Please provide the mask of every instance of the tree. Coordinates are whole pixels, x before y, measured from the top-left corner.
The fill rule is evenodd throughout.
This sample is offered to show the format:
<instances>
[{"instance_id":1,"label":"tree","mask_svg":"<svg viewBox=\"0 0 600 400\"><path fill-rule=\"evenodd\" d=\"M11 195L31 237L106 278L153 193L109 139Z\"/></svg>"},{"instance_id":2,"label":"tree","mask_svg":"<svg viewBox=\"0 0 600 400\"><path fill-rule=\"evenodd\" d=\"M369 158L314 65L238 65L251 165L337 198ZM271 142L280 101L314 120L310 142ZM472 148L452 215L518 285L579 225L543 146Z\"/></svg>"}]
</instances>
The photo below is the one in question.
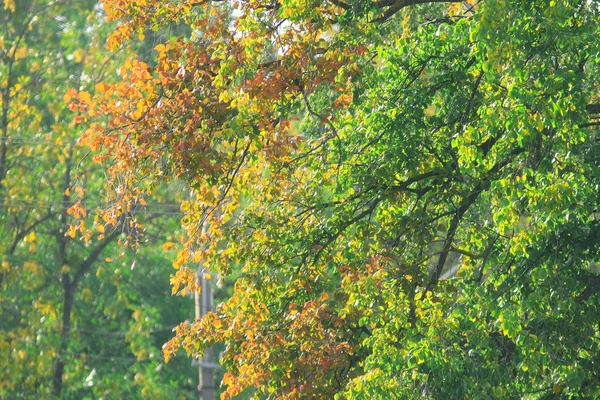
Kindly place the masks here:
<instances>
[{"instance_id":1,"label":"tree","mask_svg":"<svg viewBox=\"0 0 600 400\"><path fill-rule=\"evenodd\" d=\"M49 398L80 399L119 393L129 398L194 398L194 370L187 361L178 362L170 368L163 368L159 350L175 324L193 312L193 306L184 309L185 299L169 299L168 280L170 270L166 256L155 251L165 242L177 241L178 198L167 188L160 203L150 202L145 212L139 207L115 223L99 219L92 211L106 207L102 191L103 171L87 156L89 149L76 142L84 127L80 116L72 116L63 97L69 88L93 87L100 79L109 79L116 55L102 52L108 27L95 1L4 1L0 15L0 229L2 240L0 244L0 399ZM147 221L144 239L150 245L136 254L117 243L136 239L135 224L129 223L134 218ZM77 190L84 196L78 204Z\"/></svg>"},{"instance_id":2,"label":"tree","mask_svg":"<svg viewBox=\"0 0 600 400\"><path fill-rule=\"evenodd\" d=\"M132 2L106 1L109 17L120 24L108 43L116 47L133 35L175 23L186 23L193 33L158 44L153 66L132 58L121 68L122 80L93 94L82 92L70 106L80 112L109 118L93 123L86 136L94 148L101 148L113 182L118 184L119 209L126 209L147 186L175 177L187 180L196 197L182 206L189 241L176 260L175 290L195 290L191 263L202 262L222 274L239 273L232 296L200 321L181 325L164 351L168 360L181 346L194 356L213 343L224 342L225 398L242 393L268 398L406 398L549 398L555 395L590 398L598 395L598 288L598 152L600 11L594 1L350 1L234 2L231 9L221 2Z\"/></svg>"}]
</instances>

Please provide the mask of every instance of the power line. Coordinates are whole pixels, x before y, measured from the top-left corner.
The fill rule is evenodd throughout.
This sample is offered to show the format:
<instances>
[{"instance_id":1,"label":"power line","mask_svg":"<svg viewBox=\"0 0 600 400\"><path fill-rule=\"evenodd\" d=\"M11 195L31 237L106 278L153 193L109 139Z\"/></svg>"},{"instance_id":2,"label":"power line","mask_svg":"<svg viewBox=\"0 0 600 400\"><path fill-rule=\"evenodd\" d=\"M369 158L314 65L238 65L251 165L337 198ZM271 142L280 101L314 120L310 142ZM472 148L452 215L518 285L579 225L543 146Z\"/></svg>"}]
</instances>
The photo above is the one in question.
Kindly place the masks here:
<instances>
[{"instance_id":1,"label":"power line","mask_svg":"<svg viewBox=\"0 0 600 400\"><path fill-rule=\"evenodd\" d=\"M46 139L37 137L31 137L15 135L9 135L0 138L0 142L12 143L35 144L40 144L63 145L68 144L85 146L82 144L78 143L79 139L71 139L63 138L59 137Z\"/></svg>"},{"instance_id":2,"label":"power line","mask_svg":"<svg viewBox=\"0 0 600 400\"><path fill-rule=\"evenodd\" d=\"M76 201L68 200L51 200L29 199L25 199L13 198L9 200L24 203L42 203L40 204L50 203L64 205L72 205L76 203ZM165 203L157 202L149 202L142 206L145 207L175 207L179 208L182 204L175 202L163 202ZM85 205L104 206L108 206L110 203L102 202L92 202L86 201L82 203Z\"/></svg>"},{"instance_id":3,"label":"power line","mask_svg":"<svg viewBox=\"0 0 600 400\"><path fill-rule=\"evenodd\" d=\"M138 335L146 333L154 334L164 332L172 332L177 326L176 324L175 326L159 328L152 329L141 331L127 332L129 331L121 331L99 330L95 330L70 327L71 331L81 332L81 333L93 335L121 336L125 336L131 334Z\"/></svg>"},{"instance_id":4,"label":"power line","mask_svg":"<svg viewBox=\"0 0 600 400\"><path fill-rule=\"evenodd\" d=\"M71 332L79 332L84 334L93 335L120 336L124 337L128 335L139 335L148 333L153 334L165 332L173 332L175 328L180 325L175 325L171 326L163 327L137 331L115 331L111 330L95 329L77 328L72 326L68 326ZM60 332L53 332L46 329L42 329L42 332L49 334L53 333L60 334ZM5 304L0 304L5 307L10 308Z\"/></svg>"},{"instance_id":5,"label":"power line","mask_svg":"<svg viewBox=\"0 0 600 400\"><path fill-rule=\"evenodd\" d=\"M59 140L14 140L10 138L0 138L0 142L4 142L7 144L16 144L21 145L23 144L40 145L58 146L62 147L69 144L76 145L84 147L88 147L86 145L80 144L72 140L59 143L58 144Z\"/></svg>"},{"instance_id":6,"label":"power line","mask_svg":"<svg viewBox=\"0 0 600 400\"><path fill-rule=\"evenodd\" d=\"M43 210L51 210L54 208L58 208L65 204L57 204L60 202L56 202L55 204L44 205L40 204L14 204L0 203L0 208L30 209ZM145 209L130 210L129 213L134 214L139 214L146 213L156 215L176 215L181 216L185 214L179 211L153 211ZM104 211L104 208L87 208L86 211Z\"/></svg>"}]
</instances>

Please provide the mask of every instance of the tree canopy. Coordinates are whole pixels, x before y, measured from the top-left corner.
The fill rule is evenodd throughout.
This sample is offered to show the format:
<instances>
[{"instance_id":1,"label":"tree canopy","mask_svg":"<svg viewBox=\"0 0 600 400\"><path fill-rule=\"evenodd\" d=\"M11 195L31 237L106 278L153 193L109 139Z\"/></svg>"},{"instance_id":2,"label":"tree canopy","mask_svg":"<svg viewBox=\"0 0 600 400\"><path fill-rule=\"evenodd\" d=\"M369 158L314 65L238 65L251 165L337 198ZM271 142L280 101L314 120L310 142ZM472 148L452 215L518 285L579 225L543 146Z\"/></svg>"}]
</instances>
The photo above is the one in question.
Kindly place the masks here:
<instances>
[{"instance_id":1,"label":"tree canopy","mask_svg":"<svg viewBox=\"0 0 600 400\"><path fill-rule=\"evenodd\" d=\"M195 265L201 262L225 277L235 273L235 291L215 311L192 323L183 323L164 350L167 360L181 347L194 356L213 343L223 343L225 399L241 394L263 398L507 398L594 397L600 395L598 371L600 284L598 273L599 220L600 12L597 2L584 0L486 1L325 0L164 2L105 0L106 15L120 24L107 42L111 49L142 38L153 30L172 29L182 33L156 45L151 55L132 57L121 66L119 83L98 83L93 91L72 91L70 108L92 124L84 137L107 168L116 206L104 216L115 219L158 183L176 178L185 180L193 190L193 198L182 205L187 242L175 261L174 292L195 290Z\"/></svg>"},{"instance_id":2,"label":"tree canopy","mask_svg":"<svg viewBox=\"0 0 600 400\"><path fill-rule=\"evenodd\" d=\"M179 201L172 188L162 189L149 201L144 213L139 207L115 223L100 218L95 212L111 200L102 194L104 172L87 155L91 150L77 141L86 127L68 109L64 96L69 88L93 88L96 82L114 77L115 64L125 58L104 50L107 33L111 29L96 1L6 0L0 3L0 238L0 399L10 399L171 398L195 398L197 373L188 360L180 359L165 369L160 352L162 344L170 337L172 328L194 312L189 299L170 297L169 277L170 271L169 252L157 251L166 241L167 249L179 240ZM135 240L136 236L148 243L135 254L117 243ZM136 235L131 225L132 215L145 223L145 232ZM84 234L77 238L77 229Z\"/></svg>"}]
</instances>

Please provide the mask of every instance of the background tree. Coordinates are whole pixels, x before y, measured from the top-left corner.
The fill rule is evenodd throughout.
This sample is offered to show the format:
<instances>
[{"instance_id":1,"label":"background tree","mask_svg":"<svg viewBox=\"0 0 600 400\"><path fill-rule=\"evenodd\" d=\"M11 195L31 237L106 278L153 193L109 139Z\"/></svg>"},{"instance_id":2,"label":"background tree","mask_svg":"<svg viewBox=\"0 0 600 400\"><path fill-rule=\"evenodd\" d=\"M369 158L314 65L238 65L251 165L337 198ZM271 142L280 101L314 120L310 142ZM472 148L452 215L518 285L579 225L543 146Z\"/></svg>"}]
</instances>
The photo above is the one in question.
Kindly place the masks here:
<instances>
[{"instance_id":1,"label":"background tree","mask_svg":"<svg viewBox=\"0 0 600 400\"><path fill-rule=\"evenodd\" d=\"M172 176L186 179L197 196L182 206L189 241L173 265L181 268L174 281L176 291L194 289L193 271L184 265L202 260L220 274L239 273L232 296L202 320L180 326L165 351L168 360L180 346L196 356L209 344L224 342L226 398L242 393L279 398L379 398L420 396L424 398L548 398L554 396L598 396L598 278L596 274L598 223L598 75L600 14L596 3L587 1L475 2L449 1L242 1L233 3L234 12L221 2L106 2L109 17L121 23L108 42L115 48L132 35L183 20L194 34L157 45L154 67L132 58L121 69L121 81L93 95L82 91L70 106L82 113L107 115L108 121L93 123L86 136L93 147L104 149L102 161L110 160L109 178L119 189L113 219L136 202L139 191Z\"/></svg>"},{"instance_id":2,"label":"background tree","mask_svg":"<svg viewBox=\"0 0 600 400\"><path fill-rule=\"evenodd\" d=\"M194 312L190 300L169 298L170 263L160 245L177 248L179 209L175 188L164 188L162 198L150 200L146 208L139 207L115 223L99 218L95 211L109 206L102 194L103 171L91 161L88 148L76 143L83 129L83 119L70 113L65 102L66 89L93 87L100 79L109 79L120 56L103 51L108 27L101 10L94 1L3 1L0 16L0 221L2 263L0 269L0 398L122 398L195 398L195 372L186 359L167 369L160 360L160 349L175 324ZM139 253L117 244L137 239L147 241L149 246ZM146 220L145 237L132 221Z\"/></svg>"}]
</instances>

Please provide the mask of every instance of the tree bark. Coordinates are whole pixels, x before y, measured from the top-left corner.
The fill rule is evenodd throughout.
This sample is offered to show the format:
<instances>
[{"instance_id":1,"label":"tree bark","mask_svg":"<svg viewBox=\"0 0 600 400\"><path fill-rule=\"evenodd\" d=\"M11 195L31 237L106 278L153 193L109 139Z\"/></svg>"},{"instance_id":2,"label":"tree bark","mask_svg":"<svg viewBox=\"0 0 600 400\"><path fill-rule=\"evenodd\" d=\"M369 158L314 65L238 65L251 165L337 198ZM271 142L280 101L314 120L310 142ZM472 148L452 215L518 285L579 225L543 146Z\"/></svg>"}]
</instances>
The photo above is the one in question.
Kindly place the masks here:
<instances>
[{"instance_id":1,"label":"tree bark","mask_svg":"<svg viewBox=\"0 0 600 400\"><path fill-rule=\"evenodd\" d=\"M60 337L60 341L53 379L53 392L56 397L60 397L62 389L63 378L65 365L64 358L65 353L68 347L71 327L71 312L73 307L75 287L71 284L68 273L64 272L62 277L64 294L63 301L63 312L62 325Z\"/></svg>"}]
</instances>

